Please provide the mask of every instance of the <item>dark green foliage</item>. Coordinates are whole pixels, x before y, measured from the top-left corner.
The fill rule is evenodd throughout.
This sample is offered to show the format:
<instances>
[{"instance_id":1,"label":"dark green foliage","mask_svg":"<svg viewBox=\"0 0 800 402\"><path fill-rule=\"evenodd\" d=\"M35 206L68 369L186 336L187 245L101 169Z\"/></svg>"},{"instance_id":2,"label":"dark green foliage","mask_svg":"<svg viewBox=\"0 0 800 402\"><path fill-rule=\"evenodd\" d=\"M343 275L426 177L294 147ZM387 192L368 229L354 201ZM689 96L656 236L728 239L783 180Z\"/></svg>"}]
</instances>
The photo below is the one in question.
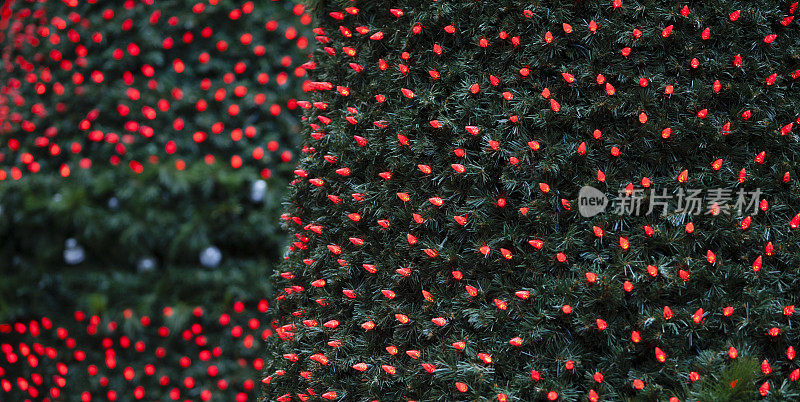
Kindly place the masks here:
<instances>
[{"instance_id":1,"label":"dark green foliage","mask_svg":"<svg viewBox=\"0 0 800 402\"><path fill-rule=\"evenodd\" d=\"M265 389L267 400L310 394L336 400L495 400L586 399L596 392L602 400L665 400L672 396L752 400L764 395L779 401L798 397L796 362L786 356L800 335L788 306L796 304L800 258L800 206L798 116L800 109L800 31L790 17L798 6L785 2L687 2L657 1L542 2L466 1L314 2L320 28L311 79L322 84L310 88L305 137L306 153L293 186L286 227L297 237L286 263L274 277L279 294L277 316L285 340L271 339ZM583 186L594 186L619 205L626 187L646 190L640 214L616 214L613 207L591 218L579 214L578 190ZM762 192L744 214L723 205L718 215L709 213L708 192L718 188L732 190L734 207L738 190ZM677 213L678 190L703 189L700 213ZM672 194L667 215L648 213L652 189ZM741 387L723 391L737 377ZM523 339L519 347L508 343L514 336ZM639 331L641 342L632 341L632 331ZM731 346L739 352L735 360L728 355ZM655 347L667 354L660 363ZM436 365L431 374L421 364ZM465 340L464 351L452 345ZM352 367L366 362L365 372ZM350 89L345 97L336 88Z\"/></svg>"},{"instance_id":2,"label":"dark green foliage","mask_svg":"<svg viewBox=\"0 0 800 402\"><path fill-rule=\"evenodd\" d=\"M733 361L726 365L721 362L717 362L713 368L715 372L703 388L690 394L691 397L701 401L743 401L752 400L752 395L751 391L759 374L758 362L752 358L746 358ZM792 391L794 395L797 391Z\"/></svg>"},{"instance_id":3,"label":"dark green foliage","mask_svg":"<svg viewBox=\"0 0 800 402\"><path fill-rule=\"evenodd\" d=\"M4 237L0 250L9 257L8 270L44 266L63 260L62 254L66 238L77 238L86 252L91 265L106 264L116 269L133 269L142 258L153 257L159 264L184 263L197 263L200 252L211 244L225 251L225 257L264 257L277 258L281 238L274 223L278 218L285 183L279 179L270 180L263 201L255 202L249 198L252 184L258 173L248 167L235 171L227 166L198 164L179 172L169 166L148 167L141 175L115 168L75 172L68 179L42 174L3 184L5 188L0 196L4 219L0 223L0 233Z\"/></svg>"}]
</instances>

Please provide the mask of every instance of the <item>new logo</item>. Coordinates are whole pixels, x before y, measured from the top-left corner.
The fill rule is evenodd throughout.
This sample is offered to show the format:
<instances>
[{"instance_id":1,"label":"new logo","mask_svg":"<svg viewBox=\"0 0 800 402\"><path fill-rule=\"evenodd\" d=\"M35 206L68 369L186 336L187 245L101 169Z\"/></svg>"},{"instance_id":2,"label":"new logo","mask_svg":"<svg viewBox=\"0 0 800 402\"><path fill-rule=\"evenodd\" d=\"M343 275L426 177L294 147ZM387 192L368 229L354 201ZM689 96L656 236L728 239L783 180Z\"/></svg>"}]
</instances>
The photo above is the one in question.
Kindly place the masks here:
<instances>
[{"instance_id":1,"label":"new logo","mask_svg":"<svg viewBox=\"0 0 800 402\"><path fill-rule=\"evenodd\" d=\"M583 186L579 191L578 202L579 200L579 213L584 217L592 217L600 213L604 212L609 203L608 197L601 191L591 186Z\"/></svg>"}]
</instances>

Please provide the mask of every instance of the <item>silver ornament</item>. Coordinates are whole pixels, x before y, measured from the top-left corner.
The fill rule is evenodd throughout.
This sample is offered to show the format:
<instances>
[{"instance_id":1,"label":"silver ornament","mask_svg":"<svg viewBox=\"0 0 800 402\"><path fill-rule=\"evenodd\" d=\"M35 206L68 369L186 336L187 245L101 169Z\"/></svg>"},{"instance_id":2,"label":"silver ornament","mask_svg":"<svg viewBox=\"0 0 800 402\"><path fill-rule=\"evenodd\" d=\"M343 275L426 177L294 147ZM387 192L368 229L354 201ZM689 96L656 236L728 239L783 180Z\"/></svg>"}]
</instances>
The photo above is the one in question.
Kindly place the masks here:
<instances>
[{"instance_id":1,"label":"silver ornament","mask_svg":"<svg viewBox=\"0 0 800 402\"><path fill-rule=\"evenodd\" d=\"M108 201L108 205L109 209L113 210L117 210L119 207L119 201L117 197L111 197Z\"/></svg>"},{"instance_id":2,"label":"silver ornament","mask_svg":"<svg viewBox=\"0 0 800 402\"><path fill-rule=\"evenodd\" d=\"M217 267L220 263L222 259L222 254L220 250L215 246L209 246L200 253L200 263L205 267L209 268L213 268Z\"/></svg>"},{"instance_id":3,"label":"silver ornament","mask_svg":"<svg viewBox=\"0 0 800 402\"><path fill-rule=\"evenodd\" d=\"M144 272L149 272L155 270L156 266L156 260L152 257L144 257L139 260L137 266L137 271L141 273Z\"/></svg>"},{"instance_id":4,"label":"silver ornament","mask_svg":"<svg viewBox=\"0 0 800 402\"><path fill-rule=\"evenodd\" d=\"M266 195L267 185L266 181L260 179L252 183L250 191L250 200L256 203L259 203L263 201Z\"/></svg>"},{"instance_id":5,"label":"silver ornament","mask_svg":"<svg viewBox=\"0 0 800 402\"><path fill-rule=\"evenodd\" d=\"M71 265L75 265L79 264L84 261L85 257L85 252L83 247L79 245L75 239L70 238L65 241L65 248L63 252L63 257L66 264Z\"/></svg>"}]
</instances>

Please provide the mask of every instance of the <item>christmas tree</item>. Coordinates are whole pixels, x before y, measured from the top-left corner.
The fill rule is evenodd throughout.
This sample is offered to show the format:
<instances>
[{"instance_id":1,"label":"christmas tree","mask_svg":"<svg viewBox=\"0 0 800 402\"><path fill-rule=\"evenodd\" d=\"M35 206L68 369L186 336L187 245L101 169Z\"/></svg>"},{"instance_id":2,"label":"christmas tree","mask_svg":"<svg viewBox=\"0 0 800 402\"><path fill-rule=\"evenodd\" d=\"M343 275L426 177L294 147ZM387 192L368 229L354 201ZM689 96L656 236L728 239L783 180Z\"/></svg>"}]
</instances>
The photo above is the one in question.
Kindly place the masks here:
<instances>
[{"instance_id":1,"label":"christmas tree","mask_svg":"<svg viewBox=\"0 0 800 402\"><path fill-rule=\"evenodd\" d=\"M311 18L297 1L169 0L11 0L0 2L0 376L0 401L254 401L258 392L257 372L263 367L263 338L273 333L263 315L270 290L263 273L278 258L285 236L277 229L285 185L291 177L297 150L297 97L306 78L302 65L307 59Z\"/></svg>"},{"instance_id":2,"label":"christmas tree","mask_svg":"<svg viewBox=\"0 0 800 402\"><path fill-rule=\"evenodd\" d=\"M794 316L800 259L799 139L794 124L800 124L800 32L794 19L798 2L702 2L609 0L597 2L443 1L375 1L315 1L317 49L313 57L305 101L304 152L295 174L285 224L294 238L284 265L273 277L277 291L276 328L280 336L269 343L262 387L268 400L487 400L510 401L553 400L786 400L800 397L800 369L794 352L800 336Z\"/></svg>"},{"instance_id":3,"label":"christmas tree","mask_svg":"<svg viewBox=\"0 0 800 402\"><path fill-rule=\"evenodd\" d=\"M132 269L148 258L160 265L198 262L198 256L206 247L218 247L226 257L275 257L282 238L275 230L283 189L290 176L297 143L296 97L300 91L310 36L307 27L311 19L303 5L291 1L271 2L170 1L43 1L19 0L3 3L0 25L0 49L3 73L0 84L0 206L8 219L0 220L0 254L13 268L59 264L69 237L86 252L86 264L110 264Z\"/></svg>"}]
</instances>

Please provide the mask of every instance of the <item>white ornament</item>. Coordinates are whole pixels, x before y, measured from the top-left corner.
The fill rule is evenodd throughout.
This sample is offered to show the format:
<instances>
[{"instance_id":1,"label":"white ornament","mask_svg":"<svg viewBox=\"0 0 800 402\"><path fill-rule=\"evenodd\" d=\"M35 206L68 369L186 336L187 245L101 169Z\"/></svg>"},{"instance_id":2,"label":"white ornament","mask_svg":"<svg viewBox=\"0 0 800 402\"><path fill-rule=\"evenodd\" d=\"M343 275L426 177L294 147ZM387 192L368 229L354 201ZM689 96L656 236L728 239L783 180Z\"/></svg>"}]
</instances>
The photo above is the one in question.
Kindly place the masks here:
<instances>
[{"instance_id":1,"label":"white ornament","mask_svg":"<svg viewBox=\"0 0 800 402\"><path fill-rule=\"evenodd\" d=\"M217 247L213 246L209 246L201 252L200 257L200 263L204 266L208 268L213 268L217 267L220 263L222 259L222 253Z\"/></svg>"},{"instance_id":2,"label":"white ornament","mask_svg":"<svg viewBox=\"0 0 800 402\"><path fill-rule=\"evenodd\" d=\"M79 264L84 261L85 257L85 253L83 247L79 245L75 239L70 238L65 241L65 248L63 252L63 257L66 264L71 265L75 265Z\"/></svg>"},{"instance_id":3,"label":"white ornament","mask_svg":"<svg viewBox=\"0 0 800 402\"><path fill-rule=\"evenodd\" d=\"M260 179L252 183L251 187L250 196L251 200L256 203L259 203L263 201L266 195L267 185L266 181Z\"/></svg>"},{"instance_id":4,"label":"white ornament","mask_svg":"<svg viewBox=\"0 0 800 402\"><path fill-rule=\"evenodd\" d=\"M137 266L137 270L140 272L147 272L155 270L156 266L156 261L154 258L150 257L144 257L139 260Z\"/></svg>"}]
</instances>

